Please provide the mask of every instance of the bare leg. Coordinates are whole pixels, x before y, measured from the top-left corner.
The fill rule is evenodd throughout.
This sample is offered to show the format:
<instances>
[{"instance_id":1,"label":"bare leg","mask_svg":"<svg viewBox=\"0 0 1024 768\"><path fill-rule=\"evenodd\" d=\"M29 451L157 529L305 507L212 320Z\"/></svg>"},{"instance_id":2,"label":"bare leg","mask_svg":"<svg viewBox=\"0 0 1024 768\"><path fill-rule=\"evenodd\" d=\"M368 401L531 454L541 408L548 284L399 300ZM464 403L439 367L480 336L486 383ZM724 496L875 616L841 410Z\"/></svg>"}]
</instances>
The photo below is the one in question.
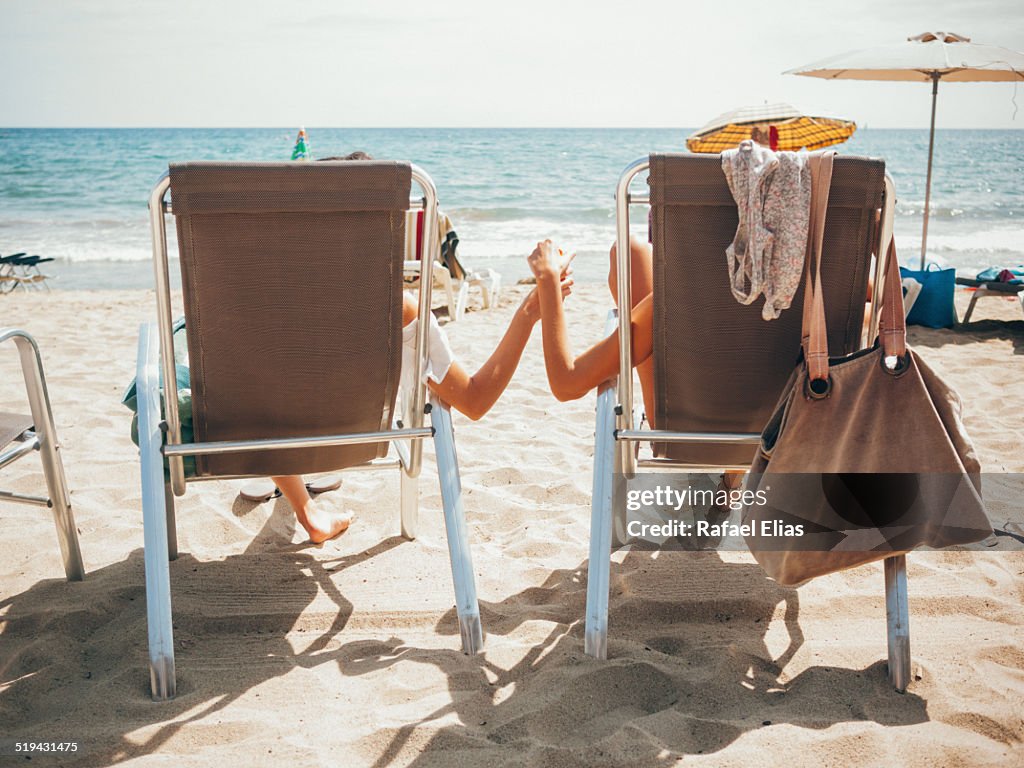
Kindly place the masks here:
<instances>
[{"instance_id":1,"label":"bare leg","mask_svg":"<svg viewBox=\"0 0 1024 768\"><path fill-rule=\"evenodd\" d=\"M272 479L293 508L298 521L307 532L312 543L319 543L338 536L348 528L352 520L352 514L348 512L332 512L320 509L309 495L301 476L276 476Z\"/></svg>"},{"instance_id":2,"label":"bare leg","mask_svg":"<svg viewBox=\"0 0 1024 768\"><path fill-rule=\"evenodd\" d=\"M651 245L634 236L630 238L631 274L631 300L633 307L653 292L653 266ZM653 359L650 358L636 367L640 379L645 411L648 420L653 426L654 404L654 372ZM613 299L617 303L618 299L617 260L617 246L613 243L610 252L610 265L608 283Z\"/></svg>"}]
</instances>

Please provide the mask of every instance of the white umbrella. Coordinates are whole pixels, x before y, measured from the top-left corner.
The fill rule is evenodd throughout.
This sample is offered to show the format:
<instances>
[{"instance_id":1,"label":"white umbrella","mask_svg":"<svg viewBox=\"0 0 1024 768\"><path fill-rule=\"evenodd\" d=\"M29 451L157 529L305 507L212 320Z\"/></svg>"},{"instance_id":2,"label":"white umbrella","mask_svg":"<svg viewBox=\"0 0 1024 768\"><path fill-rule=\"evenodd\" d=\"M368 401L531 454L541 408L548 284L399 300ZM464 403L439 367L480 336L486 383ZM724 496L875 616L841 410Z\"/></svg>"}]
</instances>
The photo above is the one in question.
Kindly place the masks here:
<instances>
[{"instance_id":1,"label":"white umbrella","mask_svg":"<svg viewBox=\"0 0 1024 768\"><path fill-rule=\"evenodd\" d=\"M903 43L848 52L788 71L783 73L831 79L932 82L932 104L926 189L921 251L922 270L925 262L934 140L937 88L940 79L952 82L984 82L1024 80L1024 54L1006 48L971 43L969 38L952 33L930 32L906 39Z\"/></svg>"}]
</instances>

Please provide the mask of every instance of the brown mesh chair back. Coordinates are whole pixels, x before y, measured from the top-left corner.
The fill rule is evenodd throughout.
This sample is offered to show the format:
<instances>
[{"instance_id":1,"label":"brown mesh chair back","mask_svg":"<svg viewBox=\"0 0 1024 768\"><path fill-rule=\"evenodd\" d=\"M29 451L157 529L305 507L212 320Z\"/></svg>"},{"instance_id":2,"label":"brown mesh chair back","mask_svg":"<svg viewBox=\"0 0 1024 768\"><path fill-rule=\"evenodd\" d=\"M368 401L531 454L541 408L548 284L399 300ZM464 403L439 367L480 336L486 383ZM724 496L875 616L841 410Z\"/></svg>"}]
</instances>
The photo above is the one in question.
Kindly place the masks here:
<instances>
[{"instance_id":1,"label":"brown mesh chair back","mask_svg":"<svg viewBox=\"0 0 1024 768\"><path fill-rule=\"evenodd\" d=\"M0 449L2 449L29 430L33 429L33 420L31 416L6 412L0 412Z\"/></svg>"},{"instance_id":2,"label":"brown mesh chair back","mask_svg":"<svg viewBox=\"0 0 1024 768\"><path fill-rule=\"evenodd\" d=\"M308 437L379 431L391 427L401 363L401 302L405 212L410 206L411 166L392 162L320 162L280 164L190 163L170 166L170 185L179 247L191 376L194 433L196 442ZM311 473L350 467L385 455L387 442L357 445L196 456L197 475L207 477Z\"/></svg>"},{"instance_id":3,"label":"brown mesh chair back","mask_svg":"<svg viewBox=\"0 0 1024 768\"><path fill-rule=\"evenodd\" d=\"M667 154L649 156L654 276L653 356L655 369L655 429L689 432L760 433L800 355L802 285L791 307L771 322L761 319L762 298L747 307L738 303L729 288L725 252L737 231L737 210L717 156ZM860 345L872 249L876 238L875 215L883 200L885 169L881 160L836 156L827 213L822 274L830 353L836 355L854 352ZM750 464L756 447L745 445L705 445L657 443L653 446L655 456L685 463L713 466Z\"/></svg>"}]
</instances>

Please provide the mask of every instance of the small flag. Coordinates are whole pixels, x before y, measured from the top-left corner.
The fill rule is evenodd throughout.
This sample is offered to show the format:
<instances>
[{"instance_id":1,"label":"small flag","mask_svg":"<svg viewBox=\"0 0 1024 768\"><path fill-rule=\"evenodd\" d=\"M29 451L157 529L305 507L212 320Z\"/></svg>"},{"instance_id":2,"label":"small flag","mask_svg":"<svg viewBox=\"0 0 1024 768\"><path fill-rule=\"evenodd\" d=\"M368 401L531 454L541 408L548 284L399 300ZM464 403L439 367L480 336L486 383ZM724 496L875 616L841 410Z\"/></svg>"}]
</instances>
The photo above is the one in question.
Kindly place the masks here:
<instances>
[{"instance_id":1,"label":"small flag","mask_svg":"<svg viewBox=\"0 0 1024 768\"><path fill-rule=\"evenodd\" d=\"M300 127L299 131L293 151L291 156L291 160L307 161L311 159L311 154L309 150L308 138L304 127Z\"/></svg>"}]
</instances>

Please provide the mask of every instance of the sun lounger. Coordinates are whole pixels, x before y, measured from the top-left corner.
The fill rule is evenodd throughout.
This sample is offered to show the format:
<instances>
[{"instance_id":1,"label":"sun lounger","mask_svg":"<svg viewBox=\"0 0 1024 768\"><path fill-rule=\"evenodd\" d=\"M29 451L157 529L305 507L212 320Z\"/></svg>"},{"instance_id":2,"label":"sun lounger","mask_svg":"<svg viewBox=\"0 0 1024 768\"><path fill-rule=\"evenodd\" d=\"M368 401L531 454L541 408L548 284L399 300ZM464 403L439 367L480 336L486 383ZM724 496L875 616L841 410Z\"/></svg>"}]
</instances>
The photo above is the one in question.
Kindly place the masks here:
<instances>
[{"instance_id":1,"label":"sun lounger","mask_svg":"<svg viewBox=\"0 0 1024 768\"><path fill-rule=\"evenodd\" d=\"M5 257L0 257L0 293L6 293L20 287L26 290L44 288L49 291L51 286L45 281L52 279L50 275L44 274L39 265L55 261L52 257L29 256L24 253L18 253Z\"/></svg>"},{"instance_id":2,"label":"sun lounger","mask_svg":"<svg viewBox=\"0 0 1024 768\"><path fill-rule=\"evenodd\" d=\"M987 281L961 277L956 277L956 284L968 288L975 289L966 313L961 322L965 324L969 322L977 303L979 299L988 296L1006 297L1017 296L1020 300L1024 310L1024 283L1013 283L997 281Z\"/></svg>"},{"instance_id":3,"label":"sun lounger","mask_svg":"<svg viewBox=\"0 0 1024 768\"><path fill-rule=\"evenodd\" d=\"M440 258L433 262L432 271L434 286L444 291L450 319L453 323L460 319L465 312L468 303L470 286L480 288L483 306L486 310L497 302L501 286L501 275L494 270L468 271L460 263L455 252L459 241L450 227L447 233L439 233ZM411 211L407 214L406 229L405 264L406 284L410 287L417 286L422 250L423 211ZM440 220L447 223L447 217L442 214Z\"/></svg>"},{"instance_id":4,"label":"sun lounger","mask_svg":"<svg viewBox=\"0 0 1024 768\"><path fill-rule=\"evenodd\" d=\"M446 404L430 397L420 374L425 367L432 281L426 280L420 293L415 386L406 414L394 413L401 366L404 215L411 206L425 209L424 248L431 263L436 255L436 193L430 178L416 167L398 163L349 161L302 164L201 163L173 165L152 191L150 206L157 284L158 324L145 324L140 331L137 378L151 684L154 699L168 699L175 693L169 561L176 556L173 495L184 495L186 484L181 457L195 456L197 480L382 468L398 469L401 491L401 531L408 538L414 538L423 439L434 442L463 649L472 654L483 646L450 412ZM190 364L194 443L182 445L177 409L168 408L162 424L160 381L175 381L165 216L168 211L176 218ZM410 202L413 181L423 192Z\"/></svg>"},{"instance_id":5,"label":"sun lounger","mask_svg":"<svg viewBox=\"0 0 1024 768\"><path fill-rule=\"evenodd\" d=\"M915 303L923 288L922 284L918 281L911 278L903 278L901 282L903 289L904 316L909 315Z\"/></svg>"},{"instance_id":6,"label":"sun lounger","mask_svg":"<svg viewBox=\"0 0 1024 768\"><path fill-rule=\"evenodd\" d=\"M0 294L9 293L19 286L21 279L20 273L16 270L16 266L18 259L25 256L25 253L19 253L6 256L0 256Z\"/></svg>"},{"instance_id":7,"label":"sun lounger","mask_svg":"<svg viewBox=\"0 0 1024 768\"><path fill-rule=\"evenodd\" d=\"M41 462L47 490L45 497L0 490L0 502L9 502L48 507L53 513L66 576L69 581L81 581L84 577L84 567L62 462L40 354L36 342L27 332L16 329L0 329L0 342L13 341L19 353L23 377L25 381L31 415L0 413L0 469L30 454L38 452Z\"/></svg>"},{"instance_id":8,"label":"sun lounger","mask_svg":"<svg viewBox=\"0 0 1024 768\"><path fill-rule=\"evenodd\" d=\"M654 307L655 431L637 429L634 422L632 357L628 317L618 318L621 372L616 383L598 392L585 643L586 653L602 659L607 656L607 627L611 548L625 542L624 505L612 502L620 498L625 479L638 470L747 470L764 427L800 353L802 290L781 317L768 323L761 319L760 302L743 307L731 295L723 253L737 230L737 211L717 156L654 155L631 164L621 176L617 191L617 252L629 253L629 204L651 204L654 271ZM830 350L843 354L860 348L872 251L891 237L894 194L882 161L836 157L825 234L825 263L822 270ZM891 680L902 691L909 675L909 640L906 605L905 557L885 560ZM630 259L618 259L618 306L630 307ZM630 193L630 181L650 169L650 195ZM641 442L652 442L653 458L637 459L636 447ZM873 306L869 334L872 339L877 330L878 308ZM876 296L882 296L880 263L875 270ZM884 209L879 227L874 224L877 209Z\"/></svg>"}]
</instances>

